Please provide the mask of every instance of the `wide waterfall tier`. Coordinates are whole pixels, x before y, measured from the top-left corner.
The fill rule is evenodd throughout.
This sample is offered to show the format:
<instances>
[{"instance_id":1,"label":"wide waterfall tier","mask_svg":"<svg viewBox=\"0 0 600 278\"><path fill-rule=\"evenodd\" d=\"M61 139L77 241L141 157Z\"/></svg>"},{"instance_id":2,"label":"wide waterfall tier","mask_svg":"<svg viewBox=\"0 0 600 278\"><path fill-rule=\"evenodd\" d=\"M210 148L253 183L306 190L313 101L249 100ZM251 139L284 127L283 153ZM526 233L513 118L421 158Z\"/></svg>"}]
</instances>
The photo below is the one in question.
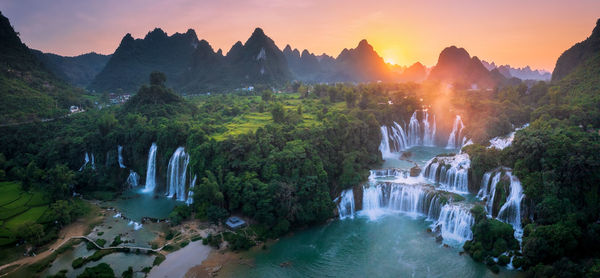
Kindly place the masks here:
<instances>
[{"instance_id":1,"label":"wide waterfall tier","mask_svg":"<svg viewBox=\"0 0 600 278\"><path fill-rule=\"evenodd\" d=\"M186 201L187 196L186 191L186 180L187 170L189 162L189 155L185 151L184 147L178 147L171 157L169 161L167 173L167 188L166 195L170 198L176 197L180 201Z\"/></svg>"},{"instance_id":2,"label":"wide waterfall tier","mask_svg":"<svg viewBox=\"0 0 600 278\"><path fill-rule=\"evenodd\" d=\"M126 165L125 167L124 162L122 154L123 147L120 145L119 144L117 149L118 151L118 163L121 169L122 168L126 168Z\"/></svg>"},{"instance_id":3,"label":"wide waterfall tier","mask_svg":"<svg viewBox=\"0 0 600 278\"><path fill-rule=\"evenodd\" d=\"M485 207L488 217L494 217L501 221L512 225L515 230L515 238L520 239L522 235L521 212L522 202L524 198L523 189L520 180L512 174L512 169L502 167L485 173L482 179L482 186L478 193L477 197L485 202ZM502 199L501 196L507 196Z\"/></svg>"},{"instance_id":4,"label":"wide waterfall tier","mask_svg":"<svg viewBox=\"0 0 600 278\"><path fill-rule=\"evenodd\" d=\"M154 191L156 187L156 159L157 147L156 143L152 143L152 144L149 151L147 165L147 171L146 175L144 192L154 192Z\"/></svg>"},{"instance_id":5,"label":"wide waterfall tier","mask_svg":"<svg viewBox=\"0 0 600 278\"><path fill-rule=\"evenodd\" d=\"M435 115L431 118L427 110L415 111L412 115L408 124L404 126L394 121L391 126L381 125L381 133L382 137L379 149L381 152L384 158L394 157L393 153L402 151L415 146L435 146L436 122ZM421 121L418 118L418 112L422 113Z\"/></svg>"},{"instance_id":6,"label":"wide waterfall tier","mask_svg":"<svg viewBox=\"0 0 600 278\"><path fill-rule=\"evenodd\" d=\"M345 190L340 194L340 195L337 207L338 207L339 218L342 219L350 218L354 219L355 210L354 193L352 188Z\"/></svg>"},{"instance_id":7,"label":"wide waterfall tier","mask_svg":"<svg viewBox=\"0 0 600 278\"><path fill-rule=\"evenodd\" d=\"M435 230L439 230L445 242L462 245L466 240L471 240L473 236L471 228L474 223L474 218L470 212L471 207L463 204L445 204L442 208L437 221L432 226Z\"/></svg>"},{"instance_id":8,"label":"wide waterfall tier","mask_svg":"<svg viewBox=\"0 0 600 278\"><path fill-rule=\"evenodd\" d=\"M382 183L372 184L363 186L362 199L362 208L361 213L369 217L369 219L374 220L385 214L392 212L395 213L405 213L414 216L423 216L429 219L436 219L439 214L441 207L440 199L436 191L431 187L420 185L409 185L397 183L384 182Z\"/></svg>"},{"instance_id":9,"label":"wide waterfall tier","mask_svg":"<svg viewBox=\"0 0 600 278\"><path fill-rule=\"evenodd\" d=\"M434 158L428 162L422 174L423 177L436 184L440 188L449 191L464 194L469 193L469 176L470 160L468 154L463 153L452 156L442 156Z\"/></svg>"},{"instance_id":10,"label":"wide waterfall tier","mask_svg":"<svg viewBox=\"0 0 600 278\"><path fill-rule=\"evenodd\" d=\"M451 132L449 136L446 148L451 149L460 149L467 141L466 137L464 136L463 131L465 127L460 116L458 115L457 115L454 122L452 131Z\"/></svg>"},{"instance_id":11,"label":"wide waterfall tier","mask_svg":"<svg viewBox=\"0 0 600 278\"><path fill-rule=\"evenodd\" d=\"M133 188L138 186L139 185L139 181L140 177L135 171L131 170L130 169L130 173L126 181L129 186Z\"/></svg>"}]
</instances>

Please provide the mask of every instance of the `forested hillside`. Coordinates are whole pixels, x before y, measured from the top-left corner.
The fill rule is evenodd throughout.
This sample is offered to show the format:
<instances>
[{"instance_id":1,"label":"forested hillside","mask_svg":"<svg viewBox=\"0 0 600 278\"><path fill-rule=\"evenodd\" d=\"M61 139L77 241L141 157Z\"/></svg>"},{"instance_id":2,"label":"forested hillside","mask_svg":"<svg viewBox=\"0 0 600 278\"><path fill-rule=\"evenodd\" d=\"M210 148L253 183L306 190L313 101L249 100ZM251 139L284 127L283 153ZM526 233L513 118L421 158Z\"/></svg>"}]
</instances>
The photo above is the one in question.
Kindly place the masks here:
<instances>
[{"instance_id":1,"label":"forested hillside","mask_svg":"<svg viewBox=\"0 0 600 278\"><path fill-rule=\"evenodd\" d=\"M60 81L51 73L46 70L41 63L21 41L7 18L0 14L0 97L2 101L0 105L0 124L7 124L56 117L67 114L67 108L71 105L80 104L80 92Z\"/></svg>"}]
</instances>

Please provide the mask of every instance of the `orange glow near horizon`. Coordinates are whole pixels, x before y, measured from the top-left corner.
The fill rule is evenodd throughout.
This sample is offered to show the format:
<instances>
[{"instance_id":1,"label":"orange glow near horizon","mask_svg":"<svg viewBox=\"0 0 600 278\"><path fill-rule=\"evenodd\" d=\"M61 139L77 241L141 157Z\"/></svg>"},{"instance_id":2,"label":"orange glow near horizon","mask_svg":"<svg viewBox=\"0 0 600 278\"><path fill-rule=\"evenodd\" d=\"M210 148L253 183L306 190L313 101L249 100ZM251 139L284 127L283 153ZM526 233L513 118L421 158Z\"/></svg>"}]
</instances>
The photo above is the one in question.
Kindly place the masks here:
<instances>
[{"instance_id":1,"label":"orange glow near horizon","mask_svg":"<svg viewBox=\"0 0 600 278\"><path fill-rule=\"evenodd\" d=\"M287 44L300 50L307 49L316 54L327 53L335 58L343 48L354 48L361 39L366 39L386 61L408 66L416 62L429 66L435 65L439 54L444 48L453 45L465 48L471 55L487 61L519 67L528 66L551 71L559 55L571 46L589 36L600 14L600 3L596 0L583 0L572 3L558 0L455 1L435 0L425 2L390 0L367 2L355 0L344 1L322 0L288 1L284 0L212 1L173 0L168 2L153 0L133 0L123 2L119 0L93 1L64 0L60 1L6 0L0 2L0 11L8 17L23 41L32 48L67 56L73 56L93 51L105 54L113 53L124 35L129 32L136 38L142 38L150 30L160 27L170 35L176 32L184 32L189 28L195 29L199 39L206 39L216 50L221 48L225 54L237 40L245 42L255 27L261 27L281 49Z\"/></svg>"}]
</instances>

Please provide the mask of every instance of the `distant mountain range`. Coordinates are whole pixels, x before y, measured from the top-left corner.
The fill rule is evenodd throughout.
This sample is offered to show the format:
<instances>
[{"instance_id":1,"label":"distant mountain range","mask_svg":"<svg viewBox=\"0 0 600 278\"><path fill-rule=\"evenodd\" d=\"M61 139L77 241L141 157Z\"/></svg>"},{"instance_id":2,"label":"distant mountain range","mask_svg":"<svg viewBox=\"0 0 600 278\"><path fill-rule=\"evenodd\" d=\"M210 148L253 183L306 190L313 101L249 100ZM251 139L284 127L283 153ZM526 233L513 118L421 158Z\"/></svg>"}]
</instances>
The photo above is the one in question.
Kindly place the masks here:
<instances>
[{"instance_id":1,"label":"distant mountain range","mask_svg":"<svg viewBox=\"0 0 600 278\"><path fill-rule=\"evenodd\" d=\"M325 54L317 55L306 50L300 51L288 45L282 50L260 28L256 28L246 42L237 41L225 55L219 48L216 52L207 41L199 39L194 30L190 29L184 33L176 33L170 36L157 27L142 39L135 39L128 33L124 37L113 55L102 55L91 53L75 57L66 57L33 51L43 64L58 77L72 84L97 92L134 92L145 83L150 72L161 71L167 75L167 86L174 88L177 92L189 94L240 88L258 84L277 86L296 80L310 83L359 82L420 82L426 80L443 82L464 87L492 88L498 85L515 83L514 78L540 80L550 80L550 73L526 68L513 68L507 65L499 66L471 57L465 49L452 46L441 51L437 64L429 69L420 63L416 63L408 67L386 64L383 59L366 40L361 40L355 48L345 49L335 58Z\"/></svg>"},{"instance_id":2,"label":"distant mountain range","mask_svg":"<svg viewBox=\"0 0 600 278\"><path fill-rule=\"evenodd\" d=\"M44 66L56 76L76 86L84 88L88 85L105 66L112 55L104 55L93 52L73 57L67 57L49 53L43 53L38 50L32 50L35 56L41 61Z\"/></svg>"},{"instance_id":3,"label":"distant mountain range","mask_svg":"<svg viewBox=\"0 0 600 278\"><path fill-rule=\"evenodd\" d=\"M489 70L497 69L504 77L509 78L515 77L524 80L529 80L550 81L552 76L550 72L543 70L533 70L528 66L521 68L514 68L509 65L504 65L498 66L493 62L489 63L485 61L481 61L484 66Z\"/></svg>"}]
</instances>

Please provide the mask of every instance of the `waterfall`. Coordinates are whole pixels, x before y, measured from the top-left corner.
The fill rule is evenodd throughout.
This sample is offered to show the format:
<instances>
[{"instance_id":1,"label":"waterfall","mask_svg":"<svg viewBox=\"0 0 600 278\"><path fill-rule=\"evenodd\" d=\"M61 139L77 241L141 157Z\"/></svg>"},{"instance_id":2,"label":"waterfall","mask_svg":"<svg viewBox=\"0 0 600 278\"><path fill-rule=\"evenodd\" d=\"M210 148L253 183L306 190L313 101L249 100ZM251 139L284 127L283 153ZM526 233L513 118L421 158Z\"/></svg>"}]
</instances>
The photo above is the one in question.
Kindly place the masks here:
<instances>
[{"instance_id":1,"label":"waterfall","mask_svg":"<svg viewBox=\"0 0 600 278\"><path fill-rule=\"evenodd\" d=\"M122 149L124 148L120 145L118 145L118 161L120 168L126 168L126 167L123 162Z\"/></svg>"},{"instance_id":2,"label":"waterfall","mask_svg":"<svg viewBox=\"0 0 600 278\"><path fill-rule=\"evenodd\" d=\"M454 243L463 244L464 242L473 238L471 227L474 223L474 219L469 210L470 208L464 206L453 204L447 204L442 207L438 220L432 225L434 229L440 229L441 233L443 239Z\"/></svg>"},{"instance_id":3,"label":"waterfall","mask_svg":"<svg viewBox=\"0 0 600 278\"><path fill-rule=\"evenodd\" d=\"M388 128L385 126L381 126L381 135L382 137L379 149L382 154L382 157L385 158L393 157L389 143Z\"/></svg>"},{"instance_id":4,"label":"waterfall","mask_svg":"<svg viewBox=\"0 0 600 278\"><path fill-rule=\"evenodd\" d=\"M480 189L477 195L477 198L481 199L481 200L488 195L488 189L489 183L491 176L492 173L490 172L485 172L482 178L482 184Z\"/></svg>"},{"instance_id":5,"label":"waterfall","mask_svg":"<svg viewBox=\"0 0 600 278\"><path fill-rule=\"evenodd\" d=\"M96 169L95 162L95 158L93 153L92 152L91 159L91 166L94 171ZM86 155L87 157L87 152Z\"/></svg>"},{"instance_id":6,"label":"waterfall","mask_svg":"<svg viewBox=\"0 0 600 278\"><path fill-rule=\"evenodd\" d=\"M194 193L192 189L194 188L196 183L197 177L195 174L189 186L187 200L186 199L186 204L189 205L193 204L193 193Z\"/></svg>"},{"instance_id":7,"label":"waterfall","mask_svg":"<svg viewBox=\"0 0 600 278\"><path fill-rule=\"evenodd\" d=\"M88 153L86 151L84 158L84 164L80 167L79 171L82 171L85 167L90 161L90 158Z\"/></svg>"},{"instance_id":8,"label":"waterfall","mask_svg":"<svg viewBox=\"0 0 600 278\"><path fill-rule=\"evenodd\" d=\"M436 122L435 115L432 120L434 121L430 122L429 115L427 110L423 110L424 116L421 122L418 120L417 113L419 111L415 111L412 115L409 122L408 127L404 128L399 123L395 122L389 127L385 125L380 127L382 139L379 148L382 154L383 158L393 158L395 157L393 153L402 151L414 146L435 146Z\"/></svg>"},{"instance_id":9,"label":"waterfall","mask_svg":"<svg viewBox=\"0 0 600 278\"><path fill-rule=\"evenodd\" d=\"M409 145L412 146L417 146L422 144L421 135L421 129L420 124L417 118L417 111L415 111L412 115L410 119L408 129L408 133Z\"/></svg>"},{"instance_id":10,"label":"waterfall","mask_svg":"<svg viewBox=\"0 0 600 278\"><path fill-rule=\"evenodd\" d=\"M488 193L486 204L486 208L488 215L488 216L492 217L493 213L493 205L495 197L496 191L496 186L500 180L502 173L503 172L499 171L493 176Z\"/></svg>"},{"instance_id":11,"label":"waterfall","mask_svg":"<svg viewBox=\"0 0 600 278\"><path fill-rule=\"evenodd\" d=\"M389 168L387 169L370 170L369 180L372 180L380 178L389 178L402 177L407 178L408 176L408 171L394 168Z\"/></svg>"},{"instance_id":12,"label":"waterfall","mask_svg":"<svg viewBox=\"0 0 600 278\"><path fill-rule=\"evenodd\" d=\"M440 203L436 194L433 190L429 190L423 186L407 185L403 184L386 182L373 185L369 185L363 186L363 192L362 213L368 216L372 221L387 213L392 212L399 212L408 214L412 216L424 216L430 219L436 219L440 211Z\"/></svg>"},{"instance_id":13,"label":"waterfall","mask_svg":"<svg viewBox=\"0 0 600 278\"><path fill-rule=\"evenodd\" d=\"M130 169L130 173L126 181L129 186L133 188L133 187L137 187L139 184L139 176L135 171L131 170Z\"/></svg>"},{"instance_id":14,"label":"waterfall","mask_svg":"<svg viewBox=\"0 0 600 278\"><path fill-rule=\"evenodd\" d=\"M464 125L459 115L457 115L454 122L452 132L450 133L446 148L451 149L457 149L462 147L463 146L461 145L465 143L465 139L463 136L461 139L462 132L464 128Z\"/></svg>"},{"instance_id":15,"label":"waterfall","mask_svg":"<svg viewBox=\"0 0 600 278\"><path fill-rule=\"evenodd\" d=\"M470 167L470 160L468 154L464 153L448 157L437 157L429 161L421 175L430 181L439 185L441 189L453 192L462 193L468 193L468 171Z\"/></svg>"},{"instance_id":16,"label":"waterfall","mask_svg":"<svg viewBox=\"0 0 600 278\"><path fill-rule=\"evenodd\" d=\"M490 146L487 147L490 148L495 148L501 150L511 145L514 139L514 138L516 131L523 129L529 126L529 124L526 124L521 127L517 128L506 136L500 136L490 139Z\"/></svg>"},{"instance_id":17,"label":"waterfall","mask_svg":"<svg viewBox=\"0 0 600 278\"><path fill-rule=\"evenodd\" d=\"M435 114L433 117L433 124L432 128L429 122L429 115L427 110L424 111L425 115L425 119L423 121L423 127L424 131L423 140L423 144L426 146L435 146L436 121Z\"/></svg>"},{"instance_id":18,"label":"waterfall","mask_svg":"<svg viewBox=\"0 0 600 278\"><path fill-rule=\"evenodd\" d=\"M170 198L176 197L180 201L185 201L187 196L185 190L186 192L186 178L187 168L189 161L189 155L185 151L184 147L179 147L173 154L169 161L167 173L167 190L166 195Z\"/></svg>"},{"instance_id":19,"label":"waterfall","mask_svg":"<svg viewBox=\"0 0 600 278\"><path fill-rule=\"evenodd\" d=\"M352 188L342 191L342 192L340 196L338 206L339 218L342 219L350 218L353 219L354 217L355 210L354 193Z\"/></svg>"},{"instance_id":20,"label":"waterfall","mask_svg":"<svg viewBox=\"0 0 600 278\"><path fill-rule=\"evenodd\" d=\"M156 143L152 143L151 147L150 148L148 156L147 169L144 192L154 192L154 190L156 186L156 157L157 147Z\"/></svg>"},{"instance_id":21,"label":"waterfall","mask_svg":"<svg viewBox=\"0 0 600 278\"><path fill-rule=\"evenodd\" d=\"M511 172L507 172L506 174L510 179L510 192L505 203L500 209L497 218L499 220L512 225L515 230L515 237L520 240L522 235L521 218L521 202L524 198L523 191L521 183L517 177L513 176Z\"/></svg>"}]
</instances>

